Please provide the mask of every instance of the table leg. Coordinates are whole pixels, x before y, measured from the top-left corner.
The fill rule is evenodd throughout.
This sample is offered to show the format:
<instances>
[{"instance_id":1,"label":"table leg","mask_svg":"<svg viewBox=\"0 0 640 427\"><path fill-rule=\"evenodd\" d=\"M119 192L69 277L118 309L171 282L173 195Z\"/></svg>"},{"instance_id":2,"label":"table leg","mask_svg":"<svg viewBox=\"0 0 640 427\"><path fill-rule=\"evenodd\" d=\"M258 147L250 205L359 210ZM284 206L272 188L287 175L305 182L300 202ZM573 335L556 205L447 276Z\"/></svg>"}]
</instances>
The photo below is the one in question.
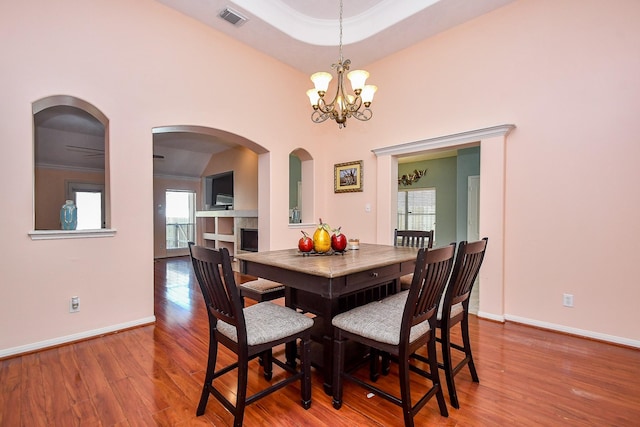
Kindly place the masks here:
<instances>
[{"instance_id":1,"label":"table leg","mask_svg":"<svg viewBox=\"0 0 640 427\"><path fill-rule=\"evenodd\" d=\"M337 298L329 299L323 298L322 303L322 309L324 318L323 329L323 372L324 380L323 387L326 394L332 396L333 373L334 361L334 354L333 350L334 346L334 329L331 322L333 317L339 313L339 303Z\"/></svg>"}]
</instances>

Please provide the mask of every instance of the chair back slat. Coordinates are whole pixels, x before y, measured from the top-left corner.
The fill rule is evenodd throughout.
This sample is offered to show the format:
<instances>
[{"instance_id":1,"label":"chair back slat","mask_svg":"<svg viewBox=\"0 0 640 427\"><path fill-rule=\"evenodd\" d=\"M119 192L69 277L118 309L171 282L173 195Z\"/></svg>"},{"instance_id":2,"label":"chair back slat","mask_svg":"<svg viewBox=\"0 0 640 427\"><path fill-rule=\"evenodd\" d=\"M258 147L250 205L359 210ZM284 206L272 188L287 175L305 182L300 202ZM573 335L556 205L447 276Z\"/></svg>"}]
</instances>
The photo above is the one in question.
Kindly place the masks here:
<instances>
[{"instance_id":1,"label":"chair back slat","mask_svg":"<svg viewBox=\"0 0 640 427\"><path fill-rule=\"evenodd\" d=\"M210 315L229 324L233 325L244 331L244 319L240 297L233 274L229 254L226 248L215 249L197 246L190 242L189 247L194 271Z\"/></svg>"},{"instance_id":2,"label":"chair back slat","mask_svg":"<svg viewBox=\"0 0 640 427\"><path fill-rule=\"evenodd\" d=\"M422 230L401 230L395 229L394 234L394 246L400 246L421 248L425 247L428 248L432 248L434 234L433 230L426 231Z\"/></svg>"},{"instance_id":3,"label":"chair back slat","mask_svg":"<svg viewBox=\"0 0 640 427\"><path fill-rule=\"evenodd\" d=\"M449 284L446 291L444 303L446 308L463 301L468 300L482 264L486 250L488 239L486 237L481 240L473 242L462 241L458 248L458 252Z\"/></svg>"},{"instance_id":4,"label":"chair back slat","mask_svg":"<svg viewBox=\"0 0 640 427\"><path fill-rule=\"evenodd\" d=\"M439 302L450 275L453 265L456 243L436 249L421 248L418 253L411 287L408 295L402 324L401 337L407 337L412 327L427 320L431 321L435 316Z\"/></svg>"}]
</instances>

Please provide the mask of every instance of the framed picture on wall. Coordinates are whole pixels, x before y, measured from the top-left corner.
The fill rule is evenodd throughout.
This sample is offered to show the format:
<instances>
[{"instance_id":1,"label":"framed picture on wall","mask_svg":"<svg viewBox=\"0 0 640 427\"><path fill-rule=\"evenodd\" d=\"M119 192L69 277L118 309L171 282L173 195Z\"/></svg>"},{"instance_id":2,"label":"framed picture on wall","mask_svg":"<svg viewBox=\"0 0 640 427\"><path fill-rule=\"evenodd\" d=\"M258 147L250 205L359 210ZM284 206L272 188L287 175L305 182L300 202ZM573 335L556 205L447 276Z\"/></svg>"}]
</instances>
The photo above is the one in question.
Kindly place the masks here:
<instances>
[{"instance_id":1,"label":"framed picture on wall","mask_svg":"<svg viewBox=\"0 0 640 427\"><path fill-rule=\"evenodd\" d=\"M363 160L337 164L334 165L334 193L351 192L359 192L363 191Z\"/></svg>"}]
</instances>

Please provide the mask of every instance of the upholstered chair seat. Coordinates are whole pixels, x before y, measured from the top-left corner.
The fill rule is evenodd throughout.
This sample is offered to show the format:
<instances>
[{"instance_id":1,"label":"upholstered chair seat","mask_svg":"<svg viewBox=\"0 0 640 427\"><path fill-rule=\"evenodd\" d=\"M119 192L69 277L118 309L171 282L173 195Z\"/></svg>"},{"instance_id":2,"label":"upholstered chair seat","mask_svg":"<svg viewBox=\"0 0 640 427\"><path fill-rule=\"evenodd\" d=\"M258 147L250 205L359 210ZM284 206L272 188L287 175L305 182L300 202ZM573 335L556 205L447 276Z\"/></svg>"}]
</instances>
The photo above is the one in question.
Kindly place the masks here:
<instances>
[{"instance_id":1,"label":"upholstered chair seat","mask_svg":"<svg viewBox=\"0 0 640 427\"><path fill-rule=\"evenodd\" d=\"M247 334L247 345L254 346L278 340L298 333L312 327L314 323L312 319L300 313L295 312L288 308L269 302L259 304L255 304L243 309L246 324ZM237 343L237 328L222 321L218 321L217 328L220 333L233 341Z\"/></svg>"},{"instance_id":2,"label":"upholstered chair seat","mask_svg":"<svg viewBox=\"0 0 640 427\"><path fill-rule=\"evenodd\" d=\"M353 309L347 312L338 315L333 318L332 323L334 326L351 333L380 342L392 345L398 345L400 341L400 331L402 323L402 318L404 310L404 305L386 304L376 301ZM410 332L409 343L413 342L419 337L429 332L430 327L428 321L425 321L412 327Z\"/></svg>"},{"instance_id":3,"label":"upholstered chair seat","mask_svg":"<svg viewBox=\"0 0 640 427\"><path fill-rule=\"evenodd\" d=\"M408 290L406 291L402 291L392 295L380 301L380 303L390 306L403 308L406 302L408 294ZM464 310L462 303L457 303L452 306L451 309L450 317L453 318L462 313ZM444 300L444 293L438 308L437 317L437 321L442 319L443 306Z\"/></svg>"},{"instance_id":4,"label":"upholstered chair seat","mask_svg":"<svg viewBox=\"0 0 640 427\"><path fill-rule=\"evenodd\" d=\"M283 297L285 292L285 287L280 283L262 278L257 278L257 279L246 282L239 285L240 293L243 298L250 298L258 302L268 301Z\"/></svg>"}]
</instances>

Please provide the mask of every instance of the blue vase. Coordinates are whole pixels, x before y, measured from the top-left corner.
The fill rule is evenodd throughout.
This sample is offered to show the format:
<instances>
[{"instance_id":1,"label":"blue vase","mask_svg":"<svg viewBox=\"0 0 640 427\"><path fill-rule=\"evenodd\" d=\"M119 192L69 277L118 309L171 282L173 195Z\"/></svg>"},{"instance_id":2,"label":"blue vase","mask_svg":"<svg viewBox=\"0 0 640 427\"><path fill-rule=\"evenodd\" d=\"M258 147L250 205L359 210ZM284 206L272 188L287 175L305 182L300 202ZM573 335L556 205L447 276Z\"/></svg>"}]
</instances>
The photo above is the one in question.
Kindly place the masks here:
<instances>
[{"instance_id":1,"label":"blue vase","mask_svg":"<svg viewBox=\"0 0 640 427\"><path fill-rule=\"evenodd\" d=\"M77 209L73 200L66 200L65 204L61 207L60 216L61 228L64 230L75 230L77 226Z\"/></svg>"}]
</instances>

